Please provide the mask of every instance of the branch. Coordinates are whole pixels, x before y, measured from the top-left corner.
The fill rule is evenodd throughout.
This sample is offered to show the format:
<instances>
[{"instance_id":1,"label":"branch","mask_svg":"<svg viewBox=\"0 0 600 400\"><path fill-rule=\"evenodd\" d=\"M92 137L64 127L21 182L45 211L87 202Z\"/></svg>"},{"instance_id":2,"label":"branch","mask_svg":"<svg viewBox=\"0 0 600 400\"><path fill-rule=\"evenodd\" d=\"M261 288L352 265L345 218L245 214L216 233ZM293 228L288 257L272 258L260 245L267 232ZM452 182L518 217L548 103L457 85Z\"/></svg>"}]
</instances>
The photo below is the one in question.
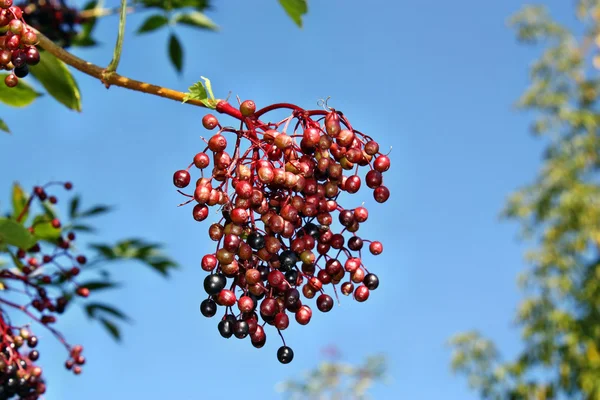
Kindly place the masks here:
<instances>
[{"instance_id":1,"label":"branch","mask_svg":"<svg viewBox=\"0 0 600 400\"><path fill-rule=\"evenodd\" d=\"M185 93L171 89L148 83L131 79L115 73L105 75L105 69L97 65L93 64L78 57L58 46L39 31L36 31L39 41L39 46L72 67L80 71L101 81L105 78L104 83L108 85L112 85L161 97L181 102L184 100ZM199 100L190 99L185 103L206 108L206 106Z\"/></svg>"}]
</instances>

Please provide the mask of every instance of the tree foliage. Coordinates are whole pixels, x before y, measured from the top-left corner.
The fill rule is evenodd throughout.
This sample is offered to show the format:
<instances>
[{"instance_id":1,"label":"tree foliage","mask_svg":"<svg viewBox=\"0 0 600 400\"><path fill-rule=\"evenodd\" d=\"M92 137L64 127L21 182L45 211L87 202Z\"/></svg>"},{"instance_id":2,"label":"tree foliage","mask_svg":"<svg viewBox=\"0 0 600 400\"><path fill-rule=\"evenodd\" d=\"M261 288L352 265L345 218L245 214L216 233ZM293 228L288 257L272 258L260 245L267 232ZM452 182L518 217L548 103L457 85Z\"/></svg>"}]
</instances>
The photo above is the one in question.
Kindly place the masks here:
<instances>
[{"instance_id":1,"label":"tree foliage","mask_svg":"<svg viewBox=\"0 0 600 400\"><path fill-rule=\"evenodd\" d=\"M517 315L517 322L521 328L523 347L513 359L505 359L492 341L483 338L476 332L466 333L451 339L455 350L452 365L455 370L467 376L470 384L484 399L546 399L563 398L600 399L600 231L600 139L598 128L600 113L598 105L600 82L595 67L600 39L600 0L584 0L577 3L578 26L570 27L553 20L545 8L527 6L510 20L520 41L542 46L544 51L531 68L531 83L519 101L519 107L536 115L532 131L546 142L543 164L537 180L510 196L504 215L522 225L524 235L536 244L526 256L533 266L520 277L520 285L527 296L520 304Z\"/></svg>"}]
</instances>

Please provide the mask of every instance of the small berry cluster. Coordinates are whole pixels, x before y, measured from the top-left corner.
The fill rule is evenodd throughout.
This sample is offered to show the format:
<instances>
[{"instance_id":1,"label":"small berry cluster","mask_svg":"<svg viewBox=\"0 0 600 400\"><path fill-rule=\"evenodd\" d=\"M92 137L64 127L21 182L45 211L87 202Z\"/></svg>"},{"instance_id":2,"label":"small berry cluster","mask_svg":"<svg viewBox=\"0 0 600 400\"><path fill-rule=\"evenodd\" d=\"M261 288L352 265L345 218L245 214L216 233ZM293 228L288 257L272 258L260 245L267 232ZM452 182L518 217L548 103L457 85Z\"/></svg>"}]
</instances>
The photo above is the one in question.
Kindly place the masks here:
<instances>
[{"instance_id":1,"label":"small berry cluster","mask_svg":"<svg viewBox=\"0 0 600 400\"><path fill-rule=\"evenodd\" d=\"M27 76L29 72L29 66L38 64L40 60L40 55L35 45L37 42L37 34L24 22L21 8L13 5L13 0L0 0L0 70L13 71L5 79L6 86L11 87L15 87L18 83L19 78L23 78Z\"/></svg>"},{"instance_id":2,"label":"small berry cluster","mask_svg":"<svg viewBox=\"0 0 600 400\"><path fill-rule=\"evenodd\" d=\"M42 369L38 366L34 364L40 357L39 351L35 349L38 343L38 338L31 333L26 327L16 328L12 328L4 319L0 314L0 400L7 400L16 397L23 400L37 400L46 390L46 386L42 377Z\"/></svg>"},{"instance_id":3,"label":"small berry cluster","mask_svg":"<svg viewBox=\"0 0 600 400\"><path fill-rule=\"evenodd\" d=\"M193 194L180 193L190 198L185 204L195 201L192 213L196 222L208 218L210 206L220 206L221 220L209 227L209 237L218 243L215 253L207 254L201 260L202 269L212 273L205 278L204 288L209 297L201 303L201 313L208 318L216 315L218 306L225 306L225 314L218 324L219 333L226 338L233 336L242 339L249 336L253 346L259 348L266 343L265 323L274 326L284 342L277 352L278 361L285 364L291 362L294 353L286 344L280 332L289 327L290 313L300 325L308 324L312 316L312 308L301 300L301 292L306 300L316 297L316 308L322 312L329 312L334 306L334 299L322 289L330 283L337 297L336 285L341 284L340 291L360 302L367 300L371 291L379 286L379 278L368 272L362 261L362 249L366 242L372 255L379 255L383 250L381 242L365 240L355 234L368 218L366 207L345 208L337 201L342 191L353 195L359 191L363 179L377 202L383 203L390 197L389 189L383 185L383 173L391 167L389 157L379 152L379 145L368 136L354 129L343 114L332 109L307 111L291 104L276 104L257 111L253 101L243 101L238 111L224 101L217 104L217 110L242 120L241 129L222 127L216 117L207 114L201 122L207 130L219 129L207 142L207 147L195 155L187 169L174 172L173 183L180 190L191 183L190 169L195 166L201 171L201 177L195 182ZM281 109L292 109L292 115L277 123L264 123L259 118L269 112ZM227 152L229 133L236 139L233 153ZM360 167L369 168L364 178L358 175ZM336 232L335 212L342 231Z\"/></svg>"},{"instance_id":4,"label":"small berry cluster","mask_svg":"<svg viewBox=\"0 0 600 400\"><path fill-rule=\"evenodd\" d=\"M24 16L30 25L47 36L52 41L65 48L69 47L77 32L75 28L78 24L85 22L77 9L67 6L64 1L50 0L28 0L19 5L23 11Z\"/></svg>"},{"instance_id":5,"label":"small berry cluster","mask_svg":"<svg viewBox=\"0 0 600 400\"><path fill-rule=\"evenodd\" d=\"M43 229L46 235L54 228L58 231L55 240L38 241L29 249L16 249L14 260L16 268L0 268L0 283L4 293L14 293L14 297L26 295L25 301L10 300L5 296L0 296L0 319L4 321L8 319L7 310L11 308L24 313L32 320L45 326L69 350L70 358L66 363L67 368L77 374L81 373L81 366L86 361L81 354L83 349L80 345L70 346L61 334L52 325L57 322L57 317L64 312L74 296L88 297L90 292L88 288L75 284L74 279L80 272L81 267L87 263L86 256L73 254L72 249L76 236L74 232L62 232L63 224L58 218L43 218L36 217L27 229L35 236L37 229ZM23 223L31 209L34 200L38 200L47 211L51 205L58 204L58 197L48 194L46 187L59 184L69 191L73 185L69 182L65 183L51 183L43 187L39 186L35 187L19 215L15 217L16 222ZM21 335L31 347L35 347L36 337L24 337L21 330ZM15 329L5 323L5 331L7 335ZM14 336L12 340L18 348L19 336ZM31 352L28 356L32 362L37 353ZM55 291L52 287L60 288Z\"/></svg>"}]
</instances>

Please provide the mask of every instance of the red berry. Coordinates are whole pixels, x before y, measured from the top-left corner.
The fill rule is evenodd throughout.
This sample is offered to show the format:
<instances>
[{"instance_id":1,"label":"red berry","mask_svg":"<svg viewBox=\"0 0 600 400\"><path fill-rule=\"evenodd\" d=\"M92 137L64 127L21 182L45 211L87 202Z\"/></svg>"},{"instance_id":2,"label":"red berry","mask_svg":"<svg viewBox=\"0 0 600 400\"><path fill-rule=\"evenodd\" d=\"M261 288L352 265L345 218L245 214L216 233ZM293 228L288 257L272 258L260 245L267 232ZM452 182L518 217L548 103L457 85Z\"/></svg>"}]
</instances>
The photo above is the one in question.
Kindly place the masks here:
<instances>
[{"instance_id":1,"label":"red berry","mask_svg":"<svg viewBox=\"0 0 600 400\"><path fill-rule=\"evenodd\" d=\"M184 188L188 186L190 182L191 178L190 173L186 170L179 170L174 173L173 178L173 182L176 187L180 188Z\"/></svg>"},{"instance_id":2,"label":"red berry","mask_svg":"<svg viewBox=\"0 0 600 400\"><path fill-rule=\"evenodd\" d=\"M363 285L361 285L355 289L354 295L355 299L359 302L363 302L367 300L369 296L370 292L368 288Z\"/></svg>"},{"instance_id":3,"label":"red berry","mask_svg":"<svg viewBox=\"0 0 600 400\"><path fill-rule=\"evenodd\" d=\"M376 188L373 192L373 196L375 200L379 203L383 203L387 201L389 199L390 193L389 189L385 186L381 186Z\"/></svg>"},{"instance_id":4,"label":"red berry","mask_svg":"<svg viewBox=\"0 0 600 400\"><path fill-rule=\"evenodd\" d=\"M77 295L78 295L82 297L88 297L90 293L90 291L88 288L84 287L78 287L76 291Z\"/></svg>"},{"instance_id":5,"label":"red berry","mask_svg":"<svg viewBox=\"0 0 600 400\"><path fill-rule=\"evenodd\" d=\"M197 168L202 169L206 168L210 163L210 159L206 153L198 153L194 158L193 163L194 161L194 164Z\"/></svg>"},{"instance_id":6,"label":"red berry","mask_svg":"<svg viewBox=\"0 0 600 400\"><path fill-rule=\"evenodd\" d=\"M209 272L213 271L216 267L218 263L217 258L212 254L207 254L202 258L201 265L202 269Z\"/></svg>"},{"instance_id":7,"label":"red berry","mask_svg":"<svg viewBox=\"0 0 600 400\"><path fill-rule=\"evenodd\" d=\"M382 243L378 241L375 241L371 243L369 247L370 252L374 255L378 255L382 253L383 251L383 247Z\"/></svg>"},{"instance_id":8,"label":"red berry","mask_svg":"<svg viewBox=\"0 0 600 400\"><path fill-rule=\"evenodd\" d=\"M218 120L215 116L211 114L206 114L202 119L202 125L203 125L205 129L211 130L218 126Z\"/></svg>"},{"instance_id":9,"label":"red berry","mask_svg":"<svg viewBox=\"0 0 600 400\"><path fill-rule=\"evenodd\" d=\"M298 311L296 312L295 317L296 321L301 325L306 325L310 322L312 315L312 311L309 306L306 305L302 305Z\"/></svg>"},{"instance_id":10,"label":"red berry","mask_svg":"<svg viewBox=\"0 0 600 400\"><path fill-rule=\"evenodd\" d=\"M289 325L289 318L286 313L279 312L275 317L275 326L280 330L285 330Z\"/></svg>"},{"instance_id":11,"label":"red berry","mask_svg":"<svg viewBox=\"0 0 600 400\"><path fill-rule=\"evenodd\" d=\"M239 308L241 312L251 312L253 311L255 307L254 302L251 297L247 296L242 296L238 301L238 308Z\"/></svg>"},{"instance_id":12,"label":"red berry","mask_svg":"<svg viewBox=\"0 0 600 400\"><path fill-rule=\"evenodd\" d=\"M222 152L226 149L227 145L227 141L225 137L221 134L217 134L215 135L209 139L208 146L210 150L216 153L218 153Z\"/></svg>"},{"instance_id":13,"label":"red berry","mask_svg":"<svg viewBox=\"0 0 600 400\"><path fill-rule=\"evenodd\" d=\"M196 204L193 209L193 218L197 221L201 221L205 220L208 216L209 212L209 210L207 206L202 204Z\"/></svg>"},{"instance_id":14,"label":"red berry","mask_svg":"<svg viewBox=\"0 0 600 400\"><path fill-rule=\"evenodd\" d=\"M15 87L18 83L18 79L15 74L10 73L12 74L7 75L4 81L6 86L10 88Z\"/></svg>"},{"instance_id":15,"label":"red berry","mask_svg":"<svg viewBox=\"0 0 600 400\"><path fill-rule=\"evenodd\" d=\"M256 110L256 105L254 101L250 100L245 100L247 101L242 102L240 106L240 110L241 114L245 117L248 117L252 115Z\"/></svg>"},{"instance_id":16,"label":"red berry","mask_svg":"<svg viewBox=\"0 0 600 400\"><path fill-rule=\"evenodd\" d=\"M229 306L227 307L233 306L236 302L236 297L234 293L230 290L224 289L219 292L218 297L218 303L224 306Z\"/></svg>"},{"instance_id":17,"label":"red berry","mask_svg":"<svg viewBox=\"0 0 600 400\"><path fill-rule=\"evenodd\" d=\"M387 171L390 167L390 161L389 157L385 155L381 155L375 159L373 166L376 171L383 172Z\"/></svg>"}]
</instances>

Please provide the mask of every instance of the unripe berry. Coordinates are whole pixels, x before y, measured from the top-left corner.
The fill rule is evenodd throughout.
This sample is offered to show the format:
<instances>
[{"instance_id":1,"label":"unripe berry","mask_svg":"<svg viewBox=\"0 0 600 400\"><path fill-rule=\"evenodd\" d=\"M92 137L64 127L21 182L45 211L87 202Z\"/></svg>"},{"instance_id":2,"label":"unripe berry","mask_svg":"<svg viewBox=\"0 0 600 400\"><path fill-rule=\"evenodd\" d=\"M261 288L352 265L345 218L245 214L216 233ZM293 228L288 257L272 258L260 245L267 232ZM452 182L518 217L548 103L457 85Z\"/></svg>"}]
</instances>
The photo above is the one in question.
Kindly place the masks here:
<instances>
[{"instance_id":1,"label":"unripe berry","mask_svg":"<svg viewBox=\"0 0 600 400\"><path fill-rule=\"evenodd\" d=\"M173 178L173 182L176 187L180 188L184 188L188 186L190 182L191 178L191 177L188 171L184 170L179 170L174 173Z\"/></svg>"},{"instance_id":2,"label":"unripe berry","mask_svg":"<svg viewBox=\"0 0 600 400\"><path fill-rule=\"evenodd\" d=\"M369 296L370 292L368 288L366 286L362 285L358 287L357 287L354 293L354 295L355 299L359 302L363 302L367 300Z\"/></svg>"}]
</instances>

